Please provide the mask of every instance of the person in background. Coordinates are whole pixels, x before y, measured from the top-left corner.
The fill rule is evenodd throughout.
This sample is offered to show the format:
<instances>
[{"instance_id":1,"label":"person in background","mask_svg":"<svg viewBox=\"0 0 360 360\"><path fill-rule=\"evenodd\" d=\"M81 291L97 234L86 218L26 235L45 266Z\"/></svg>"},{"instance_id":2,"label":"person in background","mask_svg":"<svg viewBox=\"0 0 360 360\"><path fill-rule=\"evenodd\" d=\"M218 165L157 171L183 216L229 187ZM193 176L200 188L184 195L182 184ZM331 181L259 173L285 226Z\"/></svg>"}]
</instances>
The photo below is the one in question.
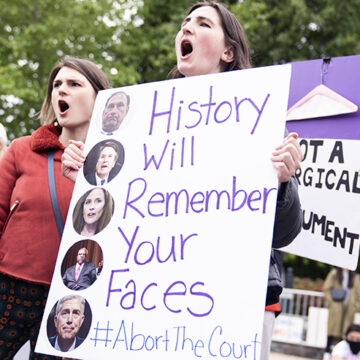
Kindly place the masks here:
<instances>
[{"instance_id":1,"label":"person in background","mask_svg":"<svg viewBox=\"0 0 360 360\"><path fill-rule=\"evenodd\" d=\"M360 276L354 271L350 271L346 269L338 268L333 268L326 277L323 290L325 298L328 304L328 308L327 343L323 359L324 358L326 360L330 358L331 348L334 342L343 339L346 331L350 324L354 322L355 313L360 312ZM334 300L331 294L332 289L343 289L345 295L342 300Z\"/></svg>"},{"instance_id":2,"label":"person in background","mask_svg":"<svg viewBox=\"0 0 360 360\"><path fill-rule=\"evenodd\" d=\"M8 142L6 130L4 126L0 123L0 159L4 154L7 148L7 142Z\"/></svg>"},{"instance_id":3,"label":"person in background","mask_svg":"<svg viewBox=\"0 0 360 360\"><path fill-rule=\"evenodd\" d=\"M61 157L65 148L72 140L85 142L86 137L96 96L99 91L110 87L106 76L92 61L76 58L63 58L55 65L49 76L45 98L39 116L42 126L31 135L15 139L11 144L0 161L1 174L0 181L0 315L1 322L0 333L0 359L11 359L26 341L30 339L31 350L30 359L50 359L55 357L33 353L58 252L60 241L60 235L52 208L48 177L48 151L54 150L54 173L57 197L62 222L65 222L74 184L61 174Z\"/></svg>"},{"instance_id":4,"label":"person in background","mask_svg":"<svg viewBox=\"0 0 360 360\"><path fill-rule=\"evenodd\" d=\"M251 68L250 52L244 30L235 16L221 4L213 1L203 1L194 4L187 12L175 40L175 45L177 60L177 64L169 73L169 78L179 78L242 69ZM303 156L300 146L297 140L298 136L296 133L289 133L274 151L271 159L274 166L277 170L279 184L272 248L280 248L290 244L301 230L302 224L302 213L297 188L297 182L294 176L295 172L300 166ZM276 314L280 312L279 299L282 288L280 269L281 254L272 249L270 264L266 303L260 360L267 360L270 354L271 338Z\"/></svg>"},{"instance_id":5,"label":"person in background","mask_svg":"<svg viewBox=\"0 0 360 360\"><path fill-rule=\"evenodd\" d=\"M331 355L331 360L360 360L360 325L356 324L351 324L347 329L345 335L345 339L338 343L333 349Z\"/></svg>"}]
</instances>

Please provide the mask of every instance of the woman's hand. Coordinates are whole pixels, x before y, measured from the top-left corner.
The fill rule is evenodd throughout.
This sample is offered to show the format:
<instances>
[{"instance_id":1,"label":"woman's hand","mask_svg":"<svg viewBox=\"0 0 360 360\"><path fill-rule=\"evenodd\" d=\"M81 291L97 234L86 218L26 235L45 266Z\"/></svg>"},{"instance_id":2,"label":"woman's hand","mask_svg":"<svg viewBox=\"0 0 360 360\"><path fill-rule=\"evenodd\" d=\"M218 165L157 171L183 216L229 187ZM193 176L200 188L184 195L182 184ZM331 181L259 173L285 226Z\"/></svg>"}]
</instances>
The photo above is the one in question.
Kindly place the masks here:
<instances>
[{"instance_id":1,"label":"woman's hand","mask_svg":"<svg viewBox=\"0 0 360 360\"><path fill-rule=\"evenodd\" d=\"M75 182L77 177L78 171L83 165L85 160L84 151L84 142L78 141L70 140L70 144L66 147L62 156L62 175Z\"/></svg>"},{"instance_id":2,"label":"woman's hand","mask_svg":"<svg viewBox=\"0 0 360 360\"><path fill-rule=\"evenodd\" d=\"M283 141L281 145L276 148L271 159L274 165L277 170L279 182L287 182L294 175L296 170L300 168L300 163L303 159L303 154L298 141L298 133L290 133Z\"/></svg>"}]
</instances>

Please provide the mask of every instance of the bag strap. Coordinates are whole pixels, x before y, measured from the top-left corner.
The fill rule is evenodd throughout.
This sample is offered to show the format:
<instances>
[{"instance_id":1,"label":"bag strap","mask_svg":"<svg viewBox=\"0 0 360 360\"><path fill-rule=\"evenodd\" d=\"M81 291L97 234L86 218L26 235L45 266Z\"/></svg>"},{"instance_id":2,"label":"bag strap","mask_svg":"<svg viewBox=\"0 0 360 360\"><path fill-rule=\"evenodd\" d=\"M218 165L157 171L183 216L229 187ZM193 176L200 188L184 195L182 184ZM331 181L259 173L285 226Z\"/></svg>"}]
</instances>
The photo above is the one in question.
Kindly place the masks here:
<instances>
[{"instance_id":1,"label":"bag strap","mask_svg":"<svg viewBox=\"0 0 360 360\"><path fill-rule=\"evenodd\" d=\"M52 205L55 218L60 237L61 239L63 232L63 230L64 226L62 221L59 207L57 198L55 182L54 171L54 150L52 150L48 152L48 173L49 187Z\"/></svg>"}]
</instances>

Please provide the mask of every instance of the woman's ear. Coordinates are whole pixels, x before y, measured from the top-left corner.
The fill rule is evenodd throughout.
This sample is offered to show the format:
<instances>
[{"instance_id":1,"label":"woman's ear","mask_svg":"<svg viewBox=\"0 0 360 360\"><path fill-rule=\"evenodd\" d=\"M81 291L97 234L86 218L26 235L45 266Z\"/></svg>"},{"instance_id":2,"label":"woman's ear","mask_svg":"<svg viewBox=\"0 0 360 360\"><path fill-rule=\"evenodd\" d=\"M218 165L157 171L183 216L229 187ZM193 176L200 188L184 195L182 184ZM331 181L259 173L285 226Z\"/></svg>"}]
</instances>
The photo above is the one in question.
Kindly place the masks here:
<instances>
[{"instance_id":1,"label":"woman's ear","mask_svg":"<svg viewBox=\"0 0 360 360\"><path fill-rule=\"evenodd\" d=\"M227 63L232 62L234 59L234 55L233 48L231 46L227 46L223 53L221 57L221 60Z\"/></svg>"}]
</instances>

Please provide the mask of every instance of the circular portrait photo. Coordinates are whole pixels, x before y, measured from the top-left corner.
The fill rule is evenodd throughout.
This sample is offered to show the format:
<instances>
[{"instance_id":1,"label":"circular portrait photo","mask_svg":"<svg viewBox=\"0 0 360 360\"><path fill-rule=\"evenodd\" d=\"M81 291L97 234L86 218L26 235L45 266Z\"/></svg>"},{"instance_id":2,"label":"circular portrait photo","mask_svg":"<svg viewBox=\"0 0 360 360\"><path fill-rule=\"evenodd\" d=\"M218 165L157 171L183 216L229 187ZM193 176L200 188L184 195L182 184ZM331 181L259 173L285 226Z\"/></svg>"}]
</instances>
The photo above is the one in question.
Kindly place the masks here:
<instances>
[{"instance_id":1,"label":"circular portrait photo","mask_svg":"<svg viewBox=\"0 0 360 360\"><path fill-rule=\"evenodd\" d=\"M124 150L123 146L120 142L113 140L105 140L95 145L90 151L85 160L84 167L84 175L87 181L92 185L101 186L106 184L112 180L120 171L124 163Z\"/></svg>"},{"instance_id":2,"label":"circular portrait photo","mask_svg":"<svg viewBox=\"0 0 360 360\"><path fill-rule=\"evenodd\" d=\"M91 324L92 316L90 307L87 301L82 296L75 294L64 296L56 302L49 315L47 322L47 333L49 341L53 347L57 350L64 352L72 351L82 344L88 334Z\"/></svg>"},{"instance_id":3,"label":"circular portrait photo","mask_svg":"<svg viewBox=\"0 0 360 360\"><path fill-rule=\"evenodd\" d=\"M75 231L81 235L89 237L93 236L103 230L110 222L114 211L114 201L110 193L103 188L99 187L91 189L81 196L76 205L73 212L73 224Z\"/></svg>"},{"instance_id":4,"label":"circular portrait photo","mask_svg":"<svg viewBox=\"0 0 360 360\"><path fill-rule=\"evenodd\" d=\"M109 96L105 104L102 115L101 122L101 133L110 136L112 136L120 131L119 129L124 121L129 111L130 105L130 96L123 91L116 91Z\"/></svg>"},{"instance_id":5,"label":"circular portrait photo","mask_svg":"<svg viewBox=\"0 0 360 360\"><path fill-rule=\"evenodd\" d=\"M100 246L94 241L87 239L88 240L83 240L76 243L68 250L63 260L61 268L61 275L65 286L72 290L84 290L91 286L97 279L100 275L103 267L103 254Z\"/></svg>"}]
</instances>

